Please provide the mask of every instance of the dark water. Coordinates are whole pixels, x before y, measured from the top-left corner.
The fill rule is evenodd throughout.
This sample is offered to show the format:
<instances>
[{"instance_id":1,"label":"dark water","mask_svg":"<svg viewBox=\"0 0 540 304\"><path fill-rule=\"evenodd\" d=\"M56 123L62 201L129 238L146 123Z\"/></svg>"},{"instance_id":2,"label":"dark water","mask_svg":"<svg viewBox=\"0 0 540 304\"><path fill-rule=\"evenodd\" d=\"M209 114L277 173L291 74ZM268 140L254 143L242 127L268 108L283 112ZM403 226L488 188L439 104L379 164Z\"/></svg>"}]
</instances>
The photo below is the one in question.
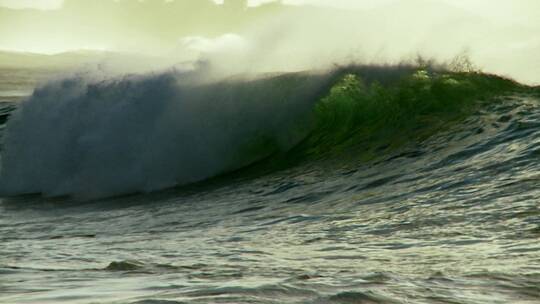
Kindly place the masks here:
<instances>
[{"instance_id":1,"label":"dark water","mask_svg":"<svg viewBox=\"0 0 540 304\"><path fill-rule=\"evenodd\" d=\"M540 303L540 99L529 94L513 93L504 95L467 118L419 143L412 143L378 159L369 161L314 161L255 177L237 177L149 194L82 202L66 198L48 199L37 196L26 196L3 200L0 204L0 303L380 303Z\"/></svg>"}]
</instances>

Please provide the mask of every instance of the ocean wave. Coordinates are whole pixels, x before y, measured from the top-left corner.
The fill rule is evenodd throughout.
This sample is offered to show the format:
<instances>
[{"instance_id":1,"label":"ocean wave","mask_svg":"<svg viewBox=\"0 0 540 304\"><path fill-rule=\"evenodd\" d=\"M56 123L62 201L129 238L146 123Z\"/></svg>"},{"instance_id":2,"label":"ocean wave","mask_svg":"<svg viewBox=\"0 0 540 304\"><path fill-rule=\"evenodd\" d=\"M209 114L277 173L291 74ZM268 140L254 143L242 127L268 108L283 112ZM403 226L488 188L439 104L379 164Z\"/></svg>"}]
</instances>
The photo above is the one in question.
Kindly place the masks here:
<instances>
[{"instance_id":1,"label":"ocean wave","mask_svg":"<svg viewBox=\"0 0 540 304\"><path fill-rule=\"evenodd\" d=\"M272 138L272 145L281 149L288 149L305 136L303 118L317 98L328 75L289 74L284 76L258 79L232 79L210 83L201 83L196 72L172 72L141 76L127 76L121 79L99 80L81 76L51 82L35 90L34 94L20 105L10 118L6 128L0 181L2 194L41 193L48 196L73 195L88 198L93 198L135 192L145 192L198 181L242 166L262 158L271 151L238 159L238 148L247 146L252 138Z\"/></svg>"},{"instance_id":2,"label":"ocean wave","mask_svg":"<svg viewBox=\"0 0 540 304\"><path fill-rule=\"evenodd\" d=\"M348 66L325 72L239 77L209 81L199 71L183 72L176 71L103 80L82 76L53 81L39 88L10 116L4 137L0 189L4 196L38 193L48 196L71 196L87 199L158 190L203 180L250 165L265 159L264 166L272 169L289 165L294 161L344 155L354 150L369 159L409 140L428 138L447 122L466 115L477 101L521 87L512 81L495 76L476 73L447 72L427 67L399 66Z\"/></svg>"}]
</instances>

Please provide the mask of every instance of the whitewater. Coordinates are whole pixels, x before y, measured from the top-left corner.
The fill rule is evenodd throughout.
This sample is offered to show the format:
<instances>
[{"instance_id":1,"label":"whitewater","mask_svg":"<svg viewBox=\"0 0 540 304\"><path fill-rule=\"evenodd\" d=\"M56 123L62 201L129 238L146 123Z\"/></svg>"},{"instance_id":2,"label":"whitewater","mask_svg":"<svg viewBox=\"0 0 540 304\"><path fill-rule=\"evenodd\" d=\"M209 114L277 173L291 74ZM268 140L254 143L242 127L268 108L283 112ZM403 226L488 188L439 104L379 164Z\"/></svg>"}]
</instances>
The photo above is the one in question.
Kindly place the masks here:
<instances>
[{"instance_id":1,"label":"whitewater","mask_svg":"<svg viewBox=\"0 0 540 304\"><path fill-rule=\"evenodd\" d=\"M456 71L441 66L403 65L350 65L325 70L213 78L202 68L110 77L81 73L48 81L23 98L11 96L12 88L0 95L1 106L0 237L0 303L344 303L538 303L540 299L540 186L540 89L498 76L472 71Z\"/></svg>"}]
</instances>

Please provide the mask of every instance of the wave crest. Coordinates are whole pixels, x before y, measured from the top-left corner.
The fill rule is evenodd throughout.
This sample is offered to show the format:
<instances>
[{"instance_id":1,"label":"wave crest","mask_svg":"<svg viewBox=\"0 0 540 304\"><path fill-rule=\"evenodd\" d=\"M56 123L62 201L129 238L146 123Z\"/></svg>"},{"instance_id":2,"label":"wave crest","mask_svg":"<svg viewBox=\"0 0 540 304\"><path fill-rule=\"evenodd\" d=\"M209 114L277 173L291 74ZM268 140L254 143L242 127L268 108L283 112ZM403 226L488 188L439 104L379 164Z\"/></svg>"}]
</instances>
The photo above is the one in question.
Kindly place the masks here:
<instances>
[{"instance_id":1,"label":"wave crest","mask_svg":"<svg viewBox=\"0 0 540 304\"><path fill-rule=\"evenodd\" d=\"M437 130L437 121L447 121L466 113L472 101L517 87L514 82L499 77L474 73L443 72L409 66L387 67L356 67L352 66L325 73L295 73L254 78L234 78L209 83L197 72L171 72L142 76L129 76L119 79L99 81L84 77L74 77L49 83L34 92L9 119L6 131L0 176L1 191L5 195L39 193L49 196L70 195L85 198L94 198L138 192L146 192L199 181L246 166L272 155L278 155L265 163L274 169L277 162L290 164L290 160L319 158L359 147L365 152L375 155L383 147L396 146L410 138L426 136Z\"/></svg>"}]
</instances>

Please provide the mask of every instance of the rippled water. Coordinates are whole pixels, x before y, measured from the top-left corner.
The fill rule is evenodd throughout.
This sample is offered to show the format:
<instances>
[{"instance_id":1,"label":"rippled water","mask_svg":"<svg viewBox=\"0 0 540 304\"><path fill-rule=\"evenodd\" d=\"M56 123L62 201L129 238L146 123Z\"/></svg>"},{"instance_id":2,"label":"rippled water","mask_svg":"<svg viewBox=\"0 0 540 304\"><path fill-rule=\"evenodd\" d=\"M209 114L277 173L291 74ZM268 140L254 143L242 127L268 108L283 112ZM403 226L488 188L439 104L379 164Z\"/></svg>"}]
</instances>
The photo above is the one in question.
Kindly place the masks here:
<instances>
[{"instance_id":1,"label":"rippled water","mask_svg":"<svg viewBox=\"0 0 540 304\"><path fill-rule=\"evenodd\" d=\"M0 204L0 303L364 303L540 303L540 104L537 98L526 95L510 95L478 112L460 124L432 137L421 144L412 144L385 158L370 162L312 162L256 178L234 177L157 193L86 202L30 196L3 200Z\"/></svg>"}]
</instances>

